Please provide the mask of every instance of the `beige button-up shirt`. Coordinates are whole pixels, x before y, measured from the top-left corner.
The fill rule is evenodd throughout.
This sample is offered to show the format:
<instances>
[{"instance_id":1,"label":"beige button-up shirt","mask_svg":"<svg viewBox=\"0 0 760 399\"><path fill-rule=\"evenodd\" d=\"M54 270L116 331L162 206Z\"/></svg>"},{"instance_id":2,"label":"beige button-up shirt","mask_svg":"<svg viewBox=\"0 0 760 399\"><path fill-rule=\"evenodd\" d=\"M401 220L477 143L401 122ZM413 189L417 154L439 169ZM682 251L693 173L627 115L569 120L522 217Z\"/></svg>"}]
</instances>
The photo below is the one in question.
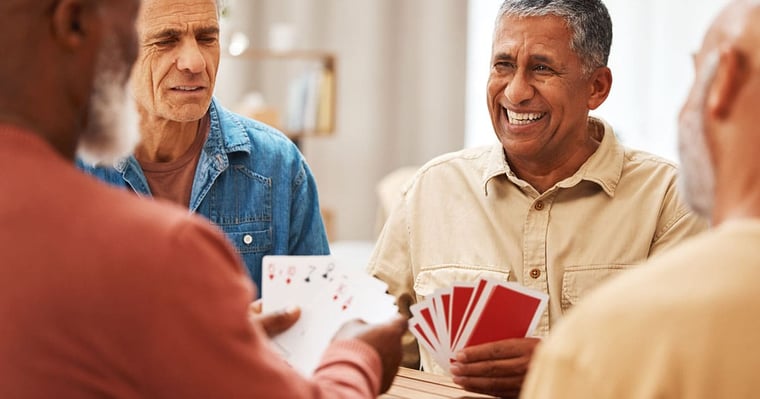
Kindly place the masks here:
<instances>
[{"instance_id":1,"label":"beige button-up shirt","mask_svg":"<svg viewBox=\"0 0 760 399\"><path fill-rule=\"evenodd\" d=\"M679 398L699 399L734 398L756 398L760 393L760 347L757 343L757 332L760 328L760 292L757 285L760 280L760 219L725 222L712 231L695 237L598 290L584 300L536 351L521 396L526 399L581 398L610 399Z\"/></svg>"},{"instance_id":2,"label":"beige button-up shirt","mask_svg":"<svg viewBox=\"0 0 760 399\"><path fill-rule=\"evenodd\" d=\"M627 149L618 143L610 126L599 119L590 118L590 129L604 125L600 146L576 173L543 193L538 193L531 185L515 176L508 165L501 145L464 150L438 157L421 168L404 192L399 204L389 216L369 264L369 272L389 284L389 292L396 297L402 313L409 314L409 306L440 288L485 277L516 282L549 295L549 305L536 330L536 335L544 336L565 311L600 282L617 273L640 263L652 255L706 228L706 222L691 213L679 199L676 187L676 167L670 162L649 153ZM409 365L416 363L419 351L410 333L406 338L404 364ZM423 351L421 362L425 370L442 373L442 369Z\"/></svg>"}]
</instances>

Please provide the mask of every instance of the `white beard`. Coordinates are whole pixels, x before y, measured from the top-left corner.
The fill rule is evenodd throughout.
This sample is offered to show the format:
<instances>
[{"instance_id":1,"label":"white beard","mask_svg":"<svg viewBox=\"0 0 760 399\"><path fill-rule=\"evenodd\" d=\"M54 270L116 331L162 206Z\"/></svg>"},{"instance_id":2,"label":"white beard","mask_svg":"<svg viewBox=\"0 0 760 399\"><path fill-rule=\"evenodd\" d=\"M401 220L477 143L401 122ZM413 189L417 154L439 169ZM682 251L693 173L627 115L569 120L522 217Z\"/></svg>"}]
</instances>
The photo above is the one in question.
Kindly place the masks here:
<instances>
[{"instance_id":1,"label":"white beard","mask_svg":"<svg viewBox=\"0 0 760 399\"><path fill-rule=\"evenodd\" d=\"M679 121L679 152L681 163L679 186L680 190L685 194L688 205L698 214L709 219L712 213L714 205L715 183L714 169L710 157L705 138L704 111L708 89L715 76L718 62L718 53L711 53L706 56L704 68L695 81L696 89L695 94L697 107L687 107Z\"/></svg>"},{"instance_id":2,"label":"white beard","mask_svg":"<svg viewBox=\"0 0 760 399\"><path fill-rule=\"evenodd\" d=\"M106 40L98 56L93 91L90 101L88 122L81 135L77 152L82 161L94 165L98 164L111 165L131 154L140 140L139 125L139 117L132 97L129 90L129 86L122 83L129 73L129 69L126 65L117 68L109 67L115 60L122 60L116 45L110 41Z\"/></svg>"}]
</instances>

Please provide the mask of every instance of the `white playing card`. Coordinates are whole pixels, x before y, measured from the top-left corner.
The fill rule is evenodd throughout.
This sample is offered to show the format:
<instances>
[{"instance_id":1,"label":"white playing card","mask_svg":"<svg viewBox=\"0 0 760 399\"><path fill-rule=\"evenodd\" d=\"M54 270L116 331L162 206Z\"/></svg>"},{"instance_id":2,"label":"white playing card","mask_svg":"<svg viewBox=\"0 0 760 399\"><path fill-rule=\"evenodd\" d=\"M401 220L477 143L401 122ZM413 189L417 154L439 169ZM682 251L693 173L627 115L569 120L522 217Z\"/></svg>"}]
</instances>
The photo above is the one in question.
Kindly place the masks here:
<instances>
[{"instance_id":1,"label":"white playing card","mask_svg":"<svg viewBox=\"0 0 760 399\"><path fill-rule=\"evenodd\" d=\"M333 277L333 271L336 267L333 258L329 256L265 256L262 262L262 309L267 312L279 310L291 306L306 303L317 293L324 289Z\"/></svg>"},{"instance_id":2,"label":"white playing card","mask_svg":"<svg viewBox=\"0 0 760 399\"><path fill-rule=\"evenodd\" d=\"M438 351L433 342L432 334L426 326L426 322L414 316L409 319L409 329L416 338L421 347L429 353L430 353L434 360L448 372L449 372L449 363L447 359L443 358L442 352Z\"/></svg>"},{"instance_id":3,"label":"white playing card","mask_svg":"<svg viewBox=\"0 0 760 399\"><path fill-rule=\"evenodd\" d=\"M434 311L433 318L434 326L440 339L441 345L440 349L442 358L449 359L453 357L450 345L451 340L449 326L449 316L452 287L440 289L435 291L431 299ZM448 366L444 368L448 371Z\"/></svg>"},{"instance_id":4,"label":"white playing card","mask_svg":"<svg viewBox=\"0 0 760 399\"><path fill-rule=\"evenodd\" d=\"M316 368L323 353L338 330L346 321L357 318L362 319L369 323L386 321L398 313L393 297L386 294L387 285L354 266L341 264L332 256L266 256L262 262L263 272L262 304L266 311L273 311L289 305L298 305L301 309L301 316L297 323L288 330L273 339L273 343L285 359L297 370L307 376L311 375Z\"/></svg>"}]
</instances>

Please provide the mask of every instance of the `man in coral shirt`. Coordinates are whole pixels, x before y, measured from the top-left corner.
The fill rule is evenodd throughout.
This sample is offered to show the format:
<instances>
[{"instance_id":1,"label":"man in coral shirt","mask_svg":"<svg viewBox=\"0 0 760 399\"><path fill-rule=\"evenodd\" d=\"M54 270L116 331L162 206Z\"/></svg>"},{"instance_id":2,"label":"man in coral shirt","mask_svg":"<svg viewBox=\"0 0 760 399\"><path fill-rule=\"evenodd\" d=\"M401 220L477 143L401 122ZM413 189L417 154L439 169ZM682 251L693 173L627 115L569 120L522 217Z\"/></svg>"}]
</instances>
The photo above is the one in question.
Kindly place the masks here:
<instances>
[{"instance_id":1,"label":"man in coral shirt","mask_svg":"<svg viewBox=\"0 0 760 399\"><path fill-rule=\"evenodd\" d=\"M0 350L0 398L372 398L389 388L401 357L400 338L406 328L402 317L374 327L351 321L338 332L312 378L303 378L272 351L262 324L248 320L248 307L255 290L232 246L211 223L167 202L142 200L126 191L109 187L78 171L73 164L77 148L92 156L112 159L129 153L136 140L127 133L136 132L118 118L129 114L120 106L131 103L124 88L138 50L134 23L142 2L138 0L3 0L0 4L0 34L6 41L0 66ZM214 0L177 0L189 9L196 4Z\"/></svg>"}]
</instances>

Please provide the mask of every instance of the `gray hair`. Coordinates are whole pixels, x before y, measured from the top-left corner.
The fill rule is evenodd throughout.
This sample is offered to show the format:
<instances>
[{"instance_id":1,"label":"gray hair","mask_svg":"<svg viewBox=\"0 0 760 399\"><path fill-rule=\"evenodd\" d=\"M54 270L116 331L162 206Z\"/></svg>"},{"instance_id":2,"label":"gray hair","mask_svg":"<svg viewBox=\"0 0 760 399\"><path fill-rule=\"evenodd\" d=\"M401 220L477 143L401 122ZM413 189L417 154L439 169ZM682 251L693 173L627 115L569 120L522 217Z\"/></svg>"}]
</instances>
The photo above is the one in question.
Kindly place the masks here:
<instances>
[{"instance_id":1,"label":"gray hair","mask_svg":"<svg viewBox=\"0 0 760 399\"><path fill-rule=\"evenodd\" d=\"M579 56L583 62L584 70L588 73L599 67L607 65L612 39L612 22L608 10L601 0L505 0L499 10L497 21L505 16L524 17L537 17L551 15L559 16L564 19L572 33L571 47Z\"/></svg>"}]
</instances>

